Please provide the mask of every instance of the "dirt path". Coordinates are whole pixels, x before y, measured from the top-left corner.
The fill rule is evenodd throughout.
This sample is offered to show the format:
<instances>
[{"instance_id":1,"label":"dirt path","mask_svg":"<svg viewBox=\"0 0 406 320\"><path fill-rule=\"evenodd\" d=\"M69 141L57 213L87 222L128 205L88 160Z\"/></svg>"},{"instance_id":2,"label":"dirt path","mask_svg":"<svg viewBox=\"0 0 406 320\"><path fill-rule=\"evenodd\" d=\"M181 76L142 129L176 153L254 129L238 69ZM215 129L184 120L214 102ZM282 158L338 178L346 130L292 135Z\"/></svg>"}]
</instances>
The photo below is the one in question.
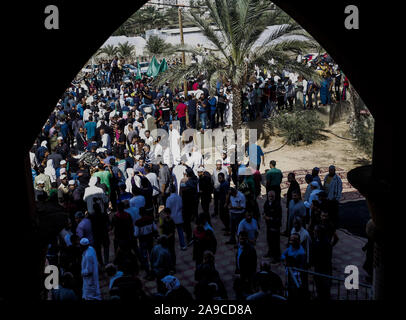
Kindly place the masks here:
<instances>
[{"instance_id":1,"label":"dirt path","mask_svg":"<svg viewBox=\"0 0 406 320\"><path fill-rule=\"evenodd\" d=\"M304 145L296 146L286 145L277 151L271 152L281 147L284 143L284 138L276 136L263 135L259 132L258 143L262 148L265 154L265 163L268 169L270 159L277 161L277 167L283 171L302 169L310 169L314 167L327 167L332 164L342 168L347 171L358 166L370 163L370 157L356 147L352 141L336 137L338 136L351 139L348 132L348 125L344 120L331 126L326 126L326 130L330 130L333 134L327 132L323 132L327 139L316 141L309 145ZM260 121L256 127L261 126Z\"/></svg>"}]
</instances>

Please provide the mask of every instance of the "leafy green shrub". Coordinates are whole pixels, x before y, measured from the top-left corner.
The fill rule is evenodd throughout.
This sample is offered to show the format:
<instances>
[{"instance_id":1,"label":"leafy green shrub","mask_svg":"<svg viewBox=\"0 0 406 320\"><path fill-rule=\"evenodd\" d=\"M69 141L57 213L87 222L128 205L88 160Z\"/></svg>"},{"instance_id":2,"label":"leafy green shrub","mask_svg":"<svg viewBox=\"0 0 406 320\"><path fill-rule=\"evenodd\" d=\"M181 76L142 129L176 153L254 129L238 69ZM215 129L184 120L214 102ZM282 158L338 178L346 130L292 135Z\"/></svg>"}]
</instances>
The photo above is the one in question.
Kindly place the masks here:
<instances>
[{"instance_id":1,"label":"leafy green shrub","mask_svg":"<svg viewBox=\"0 0 406 320\"><path fill-rule=\"evenodd\" d=\"M368 113L364 113L357 119L353 116L350 123L350 134L354 137L355 141L355 145L367 154L372 156L373 145L374 127L374 120L372 116Z\"/></svg>"},{"instance_id":2,"label":"leafy green shrub","mask_svg":"<svg viewBox=\"0 0 406 320\"><path fill-rule=\"evenodd\" d=\"M324 137L320 132L325 126L324 122L320 120L318 116L314 110L303 110L292 113L279 114L272 119L272 126L278 130L280 136L285 137L287 144L296 145L303 141L306 144L311 144L313 141L323 139Z\"/></svg>"}]
</instances>

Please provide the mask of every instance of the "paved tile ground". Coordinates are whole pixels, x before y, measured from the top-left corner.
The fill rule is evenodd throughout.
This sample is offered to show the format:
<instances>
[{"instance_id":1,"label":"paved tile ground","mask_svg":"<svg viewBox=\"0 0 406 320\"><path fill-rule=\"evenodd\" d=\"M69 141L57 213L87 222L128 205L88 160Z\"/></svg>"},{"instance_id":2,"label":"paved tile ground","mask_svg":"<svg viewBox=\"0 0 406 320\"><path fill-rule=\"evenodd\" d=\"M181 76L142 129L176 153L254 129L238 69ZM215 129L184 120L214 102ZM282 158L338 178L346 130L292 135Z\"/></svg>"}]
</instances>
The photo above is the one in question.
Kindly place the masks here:
<instances>
[{"instance_id":1,"label":"paved tile ground","mask_svg":"<svg viewBox=\"0 0 406 320\"><path fill-rule=\"evenodd\" d=\"M360 276L360 282L366 283L366 273L362 267L365 260L365 254L361 249L366 242L366 239L352 235L345 230L338 229L337 233L339 240L333 251L333 276L344 278L344 270L347 265L354 265L358 267ZM212 222L217 240L218 244L216 256L216 266L227 290L229 299L235 299L235 295L232 287L235 276L235 260L236 250L233 245L226 245L225 243L228 239L221 230L223 226L219 218L212 218ZM188 290L193 294L195 282L194 279L195 263L192 259L192 246L185 251L176 250L177 260L177 272L175 275ZM343 179L343 197L342 202L362 199L362 197L348 182L346 178L346 172L337 167L337 174ZM256 247L258 260L258 265L267 251L266 236L266 231L262 228L260 231ZM140 276L144 284L144 288L147 294L156 292L156 285L155 281L145 281L143 277L145 273L141 271ZM294 170L297 180L301 186L303 193L306 187L304 176L311 171L307 170ZM284 283L285 281L285 270L283 264L280 263L276 264L272 264L272 270L281 276ZM108 299L108 281L104 275L101 275L101 287L104 299ZM282 197L286 192L288 187L287 178L288 171L283 173L284 178L281 186L282 190ZM281 235L281 250L285 250L287 243L287 238ZM261 209L263 206L265 191L264 185L262 191L262 195L258 201ZM328 172L328 168L320 168L320 177L323 177ZM336 299L337 286L332 287L332 296ZM283 215L282 228L285 226L286 210L284 207ZM309 288L312 289L312 277L309 277ZM342 294L345 290L341 284L340 290ZM264 222L261 218L260 226L264 226ZM360 292L360 298L363 299L364 293ZM286 198L282 199L284 205L286 202ZM113 251L111 255L113 258Z\"/></svg>"}]
</instances>

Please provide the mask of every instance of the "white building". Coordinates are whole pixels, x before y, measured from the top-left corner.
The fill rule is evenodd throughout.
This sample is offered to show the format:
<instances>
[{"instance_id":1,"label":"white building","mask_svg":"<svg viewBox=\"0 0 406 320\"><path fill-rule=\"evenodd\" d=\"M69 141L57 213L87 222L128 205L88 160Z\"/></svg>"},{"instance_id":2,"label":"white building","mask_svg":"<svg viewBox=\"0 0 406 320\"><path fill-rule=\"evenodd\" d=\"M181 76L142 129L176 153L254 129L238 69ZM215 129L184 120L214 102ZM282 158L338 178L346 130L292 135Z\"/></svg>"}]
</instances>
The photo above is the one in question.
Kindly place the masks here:
<instances>
[{"instance_id":1,"label":"white building","mask_svg":"<svg viewBox=\"0 0 406 320\"><path fill-rule=\"evenodd\" d=\"M184 43L195 48L198 44L206 48L214 48L214 46L202 33L198 27L191 27L187 28L183 28ZM154 35L164 40L168 43L174 45L180 44L180 31L177 27L177 29L157 29L147 30L145 34L147 40ZM278 31L279 26L269 26L261 35L257 41L254 45L254 48L262 45L277 29ZM304 40L305 38L301 36L287 36L284 38L293 39L300 39ZM274 41L275 44L279 41Z\"/></svg>"},{"instance_id":2,"label":"white building","mask_svg":"<svg viewBox=\"0 0 406 320\"><path fill-rule=\"evenodd\" d=\"M150 0L143 6L152 6L159 10L164 10L170 7L168 6L170 5L184 5L189 6L190 4L190 0Z\"/></svg>"},{"instance_id":3,"label":"white building","mask_svg":"<svg viewBox=\"0 0 406 320\"><path fill-rule=\"evenodd\" d=\"M108 45L110 45L117 46L118 44L127 42L135 46L135 52L136 56L142 56L144 53L144 49L146 45L146 41L144 38L137 36L138 37L117 36L110 36L105 43L101 46L102 48Z\"/></svg>"},{"instance_id":4,"label":"white building","mask_svg":"<svg viewBox=\"0 0 406 320\"><path fill-rule=\"evenodd\" d=\"M212 47L211 43L202 33L198 27L190 27L188 28L183 28L183 35L185 44L190 46L195 47L198 45L202 45L205 47ZM180 29L162 29L160 30L156 29L148 30L145 32L147 41L151 36L157 36L165 41L170 44L175 45L180 44Z\"/></svg>"}]
</instances>

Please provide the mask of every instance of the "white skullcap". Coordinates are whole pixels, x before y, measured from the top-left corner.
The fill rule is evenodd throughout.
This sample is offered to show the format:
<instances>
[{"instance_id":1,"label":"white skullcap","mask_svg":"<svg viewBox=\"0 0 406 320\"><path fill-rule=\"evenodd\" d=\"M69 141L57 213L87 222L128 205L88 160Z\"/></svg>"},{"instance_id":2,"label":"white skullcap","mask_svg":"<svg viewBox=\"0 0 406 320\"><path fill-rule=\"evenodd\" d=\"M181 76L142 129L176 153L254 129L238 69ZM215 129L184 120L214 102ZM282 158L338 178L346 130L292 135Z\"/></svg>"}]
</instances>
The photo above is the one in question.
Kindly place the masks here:
<instances>
[{"instance_id":1,"label":"white skullcap","mask_svg":"<svg viewBox=\"0 0 406 320\"><path fill-rule=\"evenodd\" d=\"M86 238L82 238L80 241L80 245L81 245L85 246L90 244L89 240Z\"/></svg>"},{"instance_id":2,"label":"white skullcap","mask_svg":"<svg viewBox=\"0 0 406 320\"><path fill-rule=\"evenodd\" d=\"M68 177L64 174L60 176L61 181L62 180Z\"/></svg>"},{"instance_id":3,"label":"white skullcap","mask_svg":"<svg viewBox=\"0 0 406 320\"><path fill-rule=\"evenodd\" d=\"M197 172L204 172L205 168L204 170L204 167L198 167Z\"/></svg>"},{"instance_id":4,"label":"white skullcap","mask_svg":"<svg viewBox=\"0 0 406 320\"><path fill-rule=\"evenodd\" d=\"M56 139L59 140L63 140L63 137L60 136Z\"/></svg>"},{"instance_id":5,"label":"white skullcap","mask_svg":"<svg viewBox=\"0 0 406 320\"><path fill-rule=\"evenodd\" d=\"M65 160L61 160L60 163L61 165L66 164L66 161Z\"/></svg>"},{"instance_id":6,"label":"white skullcap","mask_svg":"<svg viewBox=\"0 0 406 320\"><path fill-rule=\"evenodd\" d=\"M68 184L69 182L69 185L75 185L75 180L69 180Z\"/></svg>"}]
</instances>

